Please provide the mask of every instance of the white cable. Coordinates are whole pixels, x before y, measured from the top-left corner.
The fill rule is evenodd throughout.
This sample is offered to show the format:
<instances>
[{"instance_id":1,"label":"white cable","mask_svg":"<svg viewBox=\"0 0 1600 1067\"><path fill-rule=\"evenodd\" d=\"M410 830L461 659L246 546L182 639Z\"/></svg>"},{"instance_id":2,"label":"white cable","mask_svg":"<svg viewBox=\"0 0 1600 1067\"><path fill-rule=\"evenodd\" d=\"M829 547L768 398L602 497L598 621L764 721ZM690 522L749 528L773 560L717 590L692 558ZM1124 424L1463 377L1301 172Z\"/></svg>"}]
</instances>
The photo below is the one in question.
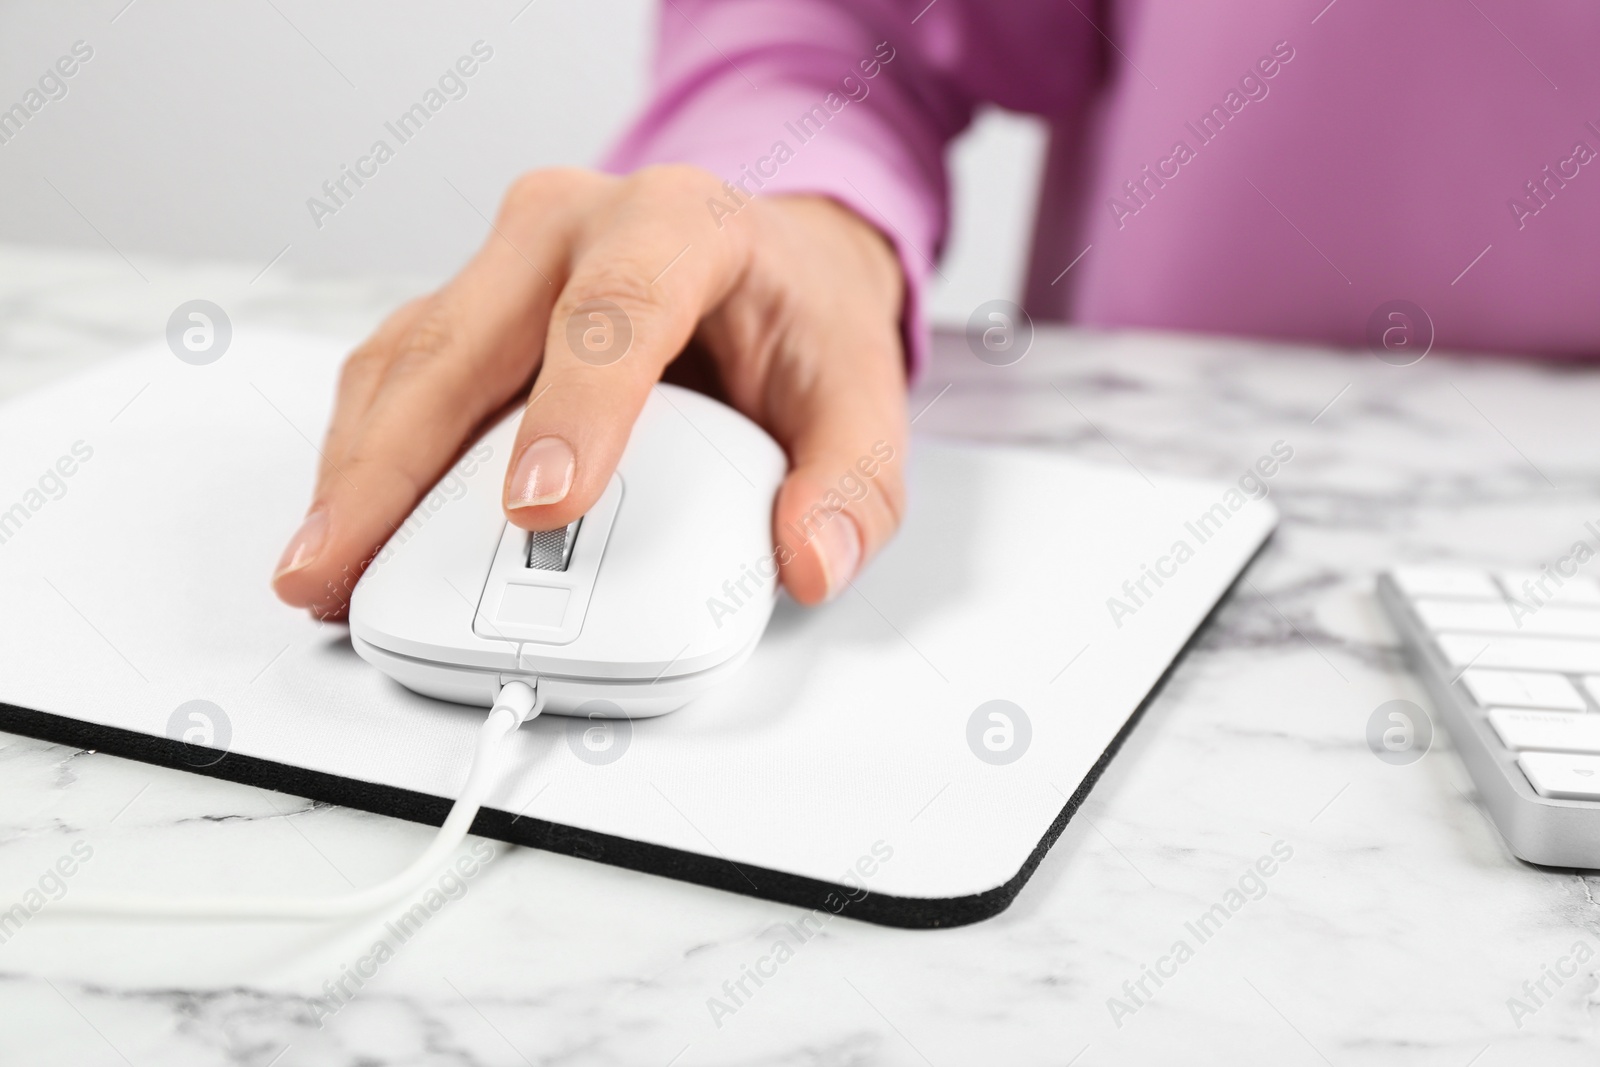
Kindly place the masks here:
<instances>
[{"instance_id":1,"label":"white cable","mask_svg":"<svg viewBox=\"0 0 1600 1067\"><path fill-rule=\"evenodd\" d=\"M336 896L301 898L258 896L216 896L166 897L111 894L71 893L48 907L53 914L84 914L116 917L201 919L312 920L337 918L369 913L390 904L424 882L464 840L496 776L505 738L542 710L533 687L517 680L504 685L490 714L478 732L473 760L464 786L433 841L417 859L393 877L370 888Z\"/></svg>"}]
</instances>

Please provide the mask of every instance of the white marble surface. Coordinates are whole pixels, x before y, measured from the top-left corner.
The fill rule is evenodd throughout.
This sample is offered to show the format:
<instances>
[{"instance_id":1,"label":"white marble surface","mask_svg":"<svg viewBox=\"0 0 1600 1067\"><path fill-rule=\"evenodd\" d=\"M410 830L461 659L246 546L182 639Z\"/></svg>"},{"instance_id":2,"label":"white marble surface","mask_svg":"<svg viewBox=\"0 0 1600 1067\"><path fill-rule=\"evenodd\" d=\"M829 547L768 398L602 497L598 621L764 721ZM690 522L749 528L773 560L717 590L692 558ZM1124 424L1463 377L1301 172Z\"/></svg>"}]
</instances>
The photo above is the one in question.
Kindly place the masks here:
<instances>
[{"instance_id":1,"label":"white marble surface","mask_svg":"<svg viewBox=\"0 0 1600 1067\"><path fill-rule=\"evenodd\" d=\"M1273 484L1285 525L1186 660L1012 908L991 921L951 931L909 932L834 919L718 1027L706 1003L760 956L795 909L530 850L507 849L328 1018L313 1005L382 932L381 919L322 929L33 921L0 946L0 1064L271 1064L878 1065L1219 1063L1500 1065L1593 1063L1600 1052L1600 959L1590 961L1519 1027L1506 1002L1578 940L1600 946L1600 878L1518 864L1474 802L1471 783L1443 737L1420 763L1396 768L1373 758L1362 738L1369 713L1395 696L1421 701L1368 594L1371 573L1397 560L1455 557L1528 565L1550 559L1600 513L1600 373L1431 355L1416 367L1390 368L1369 355L1227 341L1046 331L1018 365L997 369L946 343L917 389L918 428L1060 448L1139 468L1235 477L1279 439L1295 453ZM77 839L93 843L96 864L159 863L175 885L224 883L241 858L271 855L317 893L376 880L422 846L430 829L19 737L0 735L0 902L8 905ZM222 304L239 327L270 324L356 337L414 284L307 281L275 265L169 264L136 256L144 281L119 256L0 247L0 395L9 395L158 336L176 304L200 296ZM1204 945L1185 929L1280 840L1293 857ZM1107 1003L1182 938L1195 952L1134 1013L1115 1020Z\"/></svg>"}]
</instances>

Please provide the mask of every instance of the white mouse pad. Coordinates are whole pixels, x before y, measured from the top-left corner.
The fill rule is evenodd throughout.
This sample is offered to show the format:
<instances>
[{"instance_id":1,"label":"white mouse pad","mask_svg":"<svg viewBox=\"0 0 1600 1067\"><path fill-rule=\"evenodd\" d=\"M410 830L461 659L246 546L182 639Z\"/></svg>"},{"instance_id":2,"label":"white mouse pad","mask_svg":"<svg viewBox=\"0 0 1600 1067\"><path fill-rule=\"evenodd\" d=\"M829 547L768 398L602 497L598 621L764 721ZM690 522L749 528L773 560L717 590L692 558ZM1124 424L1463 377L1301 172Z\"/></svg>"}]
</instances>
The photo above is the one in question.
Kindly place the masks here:
<instances>
[{"instance_id":1,"label":"white mouse pad","mask_svg":"<svg viewBox=\"0 0 1600 1067\"><path fill-rule=\"evenodd\" d=\"M911 505L901 534L836 603L809 611L782 600L755 656L727 686L669 716L615 725L542 717L514 737L508 772L474 827L478 834L902 927L976 922L1007 907L1086 795L1174 660L1271 531L1275 511L1235 485L1160 478L1041 451L914 440L908 463ZM189 366L160 344L0 408L0 728L437 825L464 775L481 711L414 696L355 657L343 626L320 625L273 598L268 577L307 500L343 348L324 339L240 332L219 362Z\"/></svg>"}]
</instances>

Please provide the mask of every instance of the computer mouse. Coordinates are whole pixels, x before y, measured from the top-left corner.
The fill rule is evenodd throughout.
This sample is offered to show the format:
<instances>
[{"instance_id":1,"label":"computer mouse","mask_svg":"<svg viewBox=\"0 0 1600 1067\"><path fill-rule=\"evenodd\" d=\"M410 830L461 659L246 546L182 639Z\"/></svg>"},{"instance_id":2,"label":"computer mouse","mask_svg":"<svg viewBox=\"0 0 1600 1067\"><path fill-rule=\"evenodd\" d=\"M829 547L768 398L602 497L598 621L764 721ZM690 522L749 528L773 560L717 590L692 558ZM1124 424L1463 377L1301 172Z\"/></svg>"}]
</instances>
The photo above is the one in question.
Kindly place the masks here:
<instances>
[{"instance_id":1,"label":"computer mouse","mask_svg":"<svg viewBox=\"0 0 1600 1067\"><path fill-rule=\"evenodd\" d=\"M500 490L522 412L506 417L473 445L420 503L375 557L353 590L349 613L350 638L358 655L409 689L433 698L488 707L509 680L534 683L544 713L635 718L671 712L731 676L753 651L769 620L776 599L778 562L773 546L773 507L787 467L784 451L754 422L711 397L662 383L651 391L607 488L589 512L566 529L530 533L506 521Z\"/></svg>"}]
</instances>

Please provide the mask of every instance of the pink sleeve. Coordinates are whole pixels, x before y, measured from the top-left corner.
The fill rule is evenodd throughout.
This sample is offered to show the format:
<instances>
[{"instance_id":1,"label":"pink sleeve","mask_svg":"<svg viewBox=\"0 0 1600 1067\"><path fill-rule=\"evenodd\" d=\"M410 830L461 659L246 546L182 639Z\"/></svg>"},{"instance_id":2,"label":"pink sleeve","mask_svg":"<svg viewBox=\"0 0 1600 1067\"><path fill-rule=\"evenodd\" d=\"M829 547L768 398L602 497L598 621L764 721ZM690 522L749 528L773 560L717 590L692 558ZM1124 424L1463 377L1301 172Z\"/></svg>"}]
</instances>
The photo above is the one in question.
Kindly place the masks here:
<instances>
[{"instance_id":1,"label":"pink sleeve","mask_svg":"<svg viewBox=\"0 0 1600 1067\"><path fill-rule=\"evenodd\" d=\"M604 161L603 168L620 174L655 162L695 163L727 180L724 205L707 205L713 215L734 211L748 194L803 193L826 195L849 207L880 230L895 248L907 282L903 332L912 369L921 365L928 333L921 311L922 292L945 234L949 198L942 155L946 144L970 119L972 103L950 78L939 75L917 53L911 26L917 10L892 2L808 0L667 0L662 9L653 101Z\"/></svg>"}]
</instances>

